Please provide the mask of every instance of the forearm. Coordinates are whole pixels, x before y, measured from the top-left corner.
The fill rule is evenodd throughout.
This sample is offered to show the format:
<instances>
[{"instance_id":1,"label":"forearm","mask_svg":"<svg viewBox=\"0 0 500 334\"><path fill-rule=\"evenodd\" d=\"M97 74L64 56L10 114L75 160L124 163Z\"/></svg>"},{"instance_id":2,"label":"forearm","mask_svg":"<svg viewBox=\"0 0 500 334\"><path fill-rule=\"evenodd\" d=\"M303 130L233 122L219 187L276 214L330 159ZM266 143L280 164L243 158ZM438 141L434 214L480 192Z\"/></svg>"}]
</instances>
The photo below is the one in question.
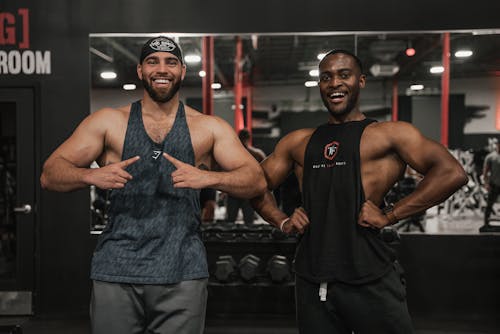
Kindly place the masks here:
<instances>
[{"instance_id":1,"label":"forearm","mask_svg":"<svg viewBox=\"0 0 500 334\"><path fill-rule=\"evenodd\" d=\"M209 183L207 187L213 188L229 194L235 197L249 199L258 196L264 192L267 185L262 171L257 164L257 168L246 167L242 167L238 169L227 172L224 171L220 172L207 172L209 175Z\"/></svg>"},{"instance_id":2,"label":"forearm","mask_svg":"<svg viewBox=\"0 0 500 334\"><path fill-rule=\"evenodd\" d=\"M62 192L68 192L86 187L90 185L87 180L90 172L90 168L83 168L75 166L68 161L62 158L55 158L52 160L47 162L44 166L40 179L41 185L43 189Z\"/></svg>"},{"instance_id":3,"label":"forearm","mask_svg":"<svg viewBox=\"0 0 500 334\"><path fill-rule=\"evenodd\" d=\"M394 204L393 214L400 220L421 212L442 202L467 183L468 178L462 167L458 166L444 169L440 169L430 170L425 176L412 193Z\"/></svg>"},{"instance_id":4,"label":"forearm","mask_svg":"<svg viewBox=\"0 0 500 334\"><path fill-rule=\"evenodd\" d=\"M251 201L252 206L259 215L267 222L279 228L282 221L288 218L288 216L278 208L278 206L273 195L270 191L266 191L265 193L257 197L252 198Z\"/></svg>"},{"instance_id":5,"label":"forearm","mask_svg":"<svg viewBox=\"0 0 500 334\"><path fill-rule=\"evenodd\" d=\"M483 174L482 172L483 178L483 182L485 185L489 184L489 168L487 167L486 166L483 170Z\"/></svg>"}]
</instances>

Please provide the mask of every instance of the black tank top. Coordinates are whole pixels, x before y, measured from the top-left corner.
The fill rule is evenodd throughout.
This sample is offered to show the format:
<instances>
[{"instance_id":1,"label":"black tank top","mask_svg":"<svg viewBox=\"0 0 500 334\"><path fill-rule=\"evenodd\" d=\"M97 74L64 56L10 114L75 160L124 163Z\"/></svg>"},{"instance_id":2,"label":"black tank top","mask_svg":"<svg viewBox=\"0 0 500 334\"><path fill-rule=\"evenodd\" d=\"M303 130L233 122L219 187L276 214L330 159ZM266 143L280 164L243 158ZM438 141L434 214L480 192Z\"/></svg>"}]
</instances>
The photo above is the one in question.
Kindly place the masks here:
<instances>
[{"instance_id":1,"label":"black tank top","mask_svg":"<svg viewBox=\"0 0 500 334\"><path fill-rule=\"evenodd\" d=\"M209 277L205 249L201 239L199 227L200 221L199 190L184 188L173 188L171 174L176 168L162 156L162 152L166 152L181 161L194 165L195 159L183 104L179 104L174 124L162 143L156 143L150 138L145 130L142 118L141 105L139 101L132 104L123 148L122 161L137 155L141 158L126 169L133 177L123 189L113 189L110 197L109 222L99 239L92 262L91 278L102 281L147 284L160 284L175 283L185 280Z\"/></svg>"},{"instance_id":2,"label":"black tank top","mask_svg":"<svg viewBox=\"0 0 500 334\"><path fill-rule=\"evenodd\" d=\"M370 281L380 277L387 272L394 258L394 252L380 237L378 231L360 226L357 222L361 206L365 199L361 181L359 148L361 136L366 126L375 121L367 119L340 124L326 124L318 127L312 135L306 148L304 162L303 183L303 204L311 223L302 237L297 247L295 264L296 274L316 283L337 281L356 284Z\"/></svg>"}]
</instances>

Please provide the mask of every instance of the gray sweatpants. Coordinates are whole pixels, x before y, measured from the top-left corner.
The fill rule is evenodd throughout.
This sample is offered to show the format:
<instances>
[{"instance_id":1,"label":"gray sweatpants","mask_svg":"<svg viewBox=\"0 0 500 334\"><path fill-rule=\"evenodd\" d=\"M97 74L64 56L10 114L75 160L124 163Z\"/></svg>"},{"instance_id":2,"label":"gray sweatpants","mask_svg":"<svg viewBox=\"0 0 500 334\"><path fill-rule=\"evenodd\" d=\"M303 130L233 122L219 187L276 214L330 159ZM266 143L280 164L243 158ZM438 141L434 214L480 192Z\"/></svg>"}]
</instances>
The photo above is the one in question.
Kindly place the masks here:
<instances>
[{"instance_id":1,"label":"gray sweatpants","mask_svg":"<svg viewBox=\"0 0 500 334\"><path fill-rule=\"evenodd\" d=\"M207 298L207 279L185 281L174 284L156 285L111 283L99 281L93 281L90 311L92 334L201 334L204 330L205 317Z\"/></svg>"}]
</instances>

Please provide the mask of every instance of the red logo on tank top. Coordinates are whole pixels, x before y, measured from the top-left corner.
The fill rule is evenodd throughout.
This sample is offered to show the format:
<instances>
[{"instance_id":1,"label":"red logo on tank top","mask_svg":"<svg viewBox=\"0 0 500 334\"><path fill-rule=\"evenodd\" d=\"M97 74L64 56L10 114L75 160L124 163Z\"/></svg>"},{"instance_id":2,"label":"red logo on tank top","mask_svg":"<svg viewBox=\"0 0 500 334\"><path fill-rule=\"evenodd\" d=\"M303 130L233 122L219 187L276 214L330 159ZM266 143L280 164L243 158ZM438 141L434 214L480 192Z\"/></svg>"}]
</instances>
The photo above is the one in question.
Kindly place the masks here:
<instances>
[{"instance_id":1,"label":"red logo on tank top","mask_svg":"<svg viewBox=\"0 0 500 334\"><path fill-rule=\"evenodd\" d=\"M333 141L325 146L324 151L324 157L329 160L333 160L337 154L338 153L339 145L340 145L337 141Z\"/></svg>"}]
</instances>

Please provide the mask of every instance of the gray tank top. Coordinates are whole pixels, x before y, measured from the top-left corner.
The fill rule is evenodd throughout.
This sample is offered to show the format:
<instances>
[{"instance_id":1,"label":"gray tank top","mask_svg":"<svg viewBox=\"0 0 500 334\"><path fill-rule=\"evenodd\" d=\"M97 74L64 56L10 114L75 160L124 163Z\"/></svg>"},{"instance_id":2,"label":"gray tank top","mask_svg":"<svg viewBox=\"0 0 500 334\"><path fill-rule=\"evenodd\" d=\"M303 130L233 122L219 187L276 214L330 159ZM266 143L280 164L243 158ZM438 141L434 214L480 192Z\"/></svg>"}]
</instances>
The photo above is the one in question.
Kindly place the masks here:
<instances>
[{"instance_id":1,"label":"gray tank top","mask_svg":"<svg viewBox=\"0 0 500 334\"><path fill-rule=\"evenodd\" d=\"M91 279L120 283L159 284L176 283L181 281L208 277L208 271L205 248L200 235L200 217L199 190L184 188L173 188L171 174L176 168L162 156L161 152L166 152L181 161L194 165L195 159L183 104L180 102L174 124L162 143L155 143L146 133L142 119L141 105L139 100L132 104L124 143L122 161L139 154L140 160L126 168L133 177L124 188L112 190L110 195L109 222L99 238L92 261Z\"/></svg>"}]
</instances>

